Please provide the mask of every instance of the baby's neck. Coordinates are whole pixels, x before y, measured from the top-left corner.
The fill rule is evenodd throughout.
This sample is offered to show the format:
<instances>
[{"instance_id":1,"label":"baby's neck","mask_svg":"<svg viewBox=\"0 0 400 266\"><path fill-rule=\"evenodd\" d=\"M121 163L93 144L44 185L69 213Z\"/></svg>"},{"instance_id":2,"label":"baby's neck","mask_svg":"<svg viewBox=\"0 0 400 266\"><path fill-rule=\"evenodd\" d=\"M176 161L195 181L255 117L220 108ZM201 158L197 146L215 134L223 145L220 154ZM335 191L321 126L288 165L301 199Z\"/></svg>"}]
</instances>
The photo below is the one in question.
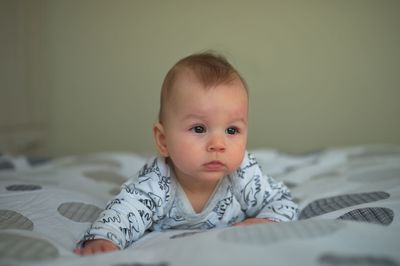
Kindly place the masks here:
<instances>
[{"instance_id":1,"label":"baby's neck","mask_svg":"<svg viewBox=\"0 0 400 266\"><path fill-rule=\"evenodd\" d=\"M176 175L176 171L172 168L176 181L182 189L190 203L191 203L193 209L196 213L200 213L206 206L209 200L213 195L216 188L221 181L223 177L213 182L196 182L188 181Z\"/></svg>"},{"instance_id":2,"label":"baby's neck","mask_svg":"<svg viewBox=\"0 0 400 266\"><path fill-rule=\"evenodd\" d=\"M198 188L197 187L193 188L194 187L186 187L182 184L180 183L181 186L194 211L197 213L201 213L207 205L210 199L213 195L215 190L219 183L220 182L217 182L211 186L206 186Z\"/></svg>"}]
</instances>

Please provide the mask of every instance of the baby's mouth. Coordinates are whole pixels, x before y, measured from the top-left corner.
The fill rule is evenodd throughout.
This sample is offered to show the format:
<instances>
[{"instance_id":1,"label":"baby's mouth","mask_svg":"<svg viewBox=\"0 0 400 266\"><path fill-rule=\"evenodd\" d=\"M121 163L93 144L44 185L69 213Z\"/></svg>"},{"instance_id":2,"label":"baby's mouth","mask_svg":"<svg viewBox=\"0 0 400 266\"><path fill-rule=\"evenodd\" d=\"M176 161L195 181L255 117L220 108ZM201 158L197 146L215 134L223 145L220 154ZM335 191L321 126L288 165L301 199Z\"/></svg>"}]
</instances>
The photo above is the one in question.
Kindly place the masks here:
<instances>
[{"instance_id":1,"label":"baby's mouth","mask_svg":"<svg viewBox=\"0 0 400 266\"><path fill-rule=\"evenodd\" d=\"M219 161L211 161L209 162L208 162L204 164L205 168L209 171L219 171L225 169L225 164Z\"/></svg>"}]
</instances>

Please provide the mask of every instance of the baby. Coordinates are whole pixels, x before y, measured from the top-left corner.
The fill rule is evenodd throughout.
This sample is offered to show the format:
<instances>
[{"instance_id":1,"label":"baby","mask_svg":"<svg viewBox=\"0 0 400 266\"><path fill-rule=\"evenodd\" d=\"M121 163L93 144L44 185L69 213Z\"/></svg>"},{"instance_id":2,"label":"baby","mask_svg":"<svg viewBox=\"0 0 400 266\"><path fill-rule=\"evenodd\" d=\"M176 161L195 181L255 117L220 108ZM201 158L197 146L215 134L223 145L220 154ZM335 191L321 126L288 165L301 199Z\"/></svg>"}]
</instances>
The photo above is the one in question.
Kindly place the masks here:
<instances>
[{"instance_id":1,"label":"baby","mask_svg":"<svg viewBox=\"0 0 400 266\"><path fill-rule=\"evenodd\" d=\"M126 248L139 239L147 231L160 231L172 229L208 229L218 227L293 220L297 218L298 208L292 199L286 186L263 174L260 167L254 157L246 151L248 128L248 92L244 80L228 61L221 56L210 53L203 53L189 56L178 61L167 74L162 86L159 120L153 127L153 133L159 156L152 160L141 169L134 178L122 185L121 192L111 201L85 234L75 250L76 254L85 255L116 250Z\"/></svg>"}]
</instances>

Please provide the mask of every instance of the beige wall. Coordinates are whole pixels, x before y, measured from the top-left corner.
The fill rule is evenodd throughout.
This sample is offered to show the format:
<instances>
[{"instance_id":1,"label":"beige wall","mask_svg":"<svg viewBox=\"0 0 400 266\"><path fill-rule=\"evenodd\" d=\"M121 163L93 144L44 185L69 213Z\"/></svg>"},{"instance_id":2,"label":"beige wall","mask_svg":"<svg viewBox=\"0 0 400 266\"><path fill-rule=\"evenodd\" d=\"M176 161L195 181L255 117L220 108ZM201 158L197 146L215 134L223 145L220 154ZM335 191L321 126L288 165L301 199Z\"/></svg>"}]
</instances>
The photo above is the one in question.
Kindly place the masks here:
<instances>
[{"instance_id":1,"label":"beige wall","mask_svg":"<svg viewBox=\"0 0 400 266\"><path fill-rule=\"evenodd\" d=\"M0 153L47 154L50 96L48 83L46 41L45 33L46 17L46 6L44 1L0 0Z\"/></svg>"},{"instance_id":2,"label":"beige wall","mask_svg":"<svg viewBox=\"0 0 400 266\"><path fill-rule=\"evenodd\" d=\"M156 118L160 85L167 70L178 59L191 53L209 49L213 49L225 54L244 76L250 86L251 98L249 148L269 147L289 152L302 152L327 147L371 143L400 143L400 15L400 0L287 1L198 1L156 0L152 1L64 0L36 0L44 4L46 25L42 29L44 34L48 69L47 79L50 99L48 151L54 155L103 151L130 151L145 152L154 151L150 127Z\"/></svg>"}]
</instances>

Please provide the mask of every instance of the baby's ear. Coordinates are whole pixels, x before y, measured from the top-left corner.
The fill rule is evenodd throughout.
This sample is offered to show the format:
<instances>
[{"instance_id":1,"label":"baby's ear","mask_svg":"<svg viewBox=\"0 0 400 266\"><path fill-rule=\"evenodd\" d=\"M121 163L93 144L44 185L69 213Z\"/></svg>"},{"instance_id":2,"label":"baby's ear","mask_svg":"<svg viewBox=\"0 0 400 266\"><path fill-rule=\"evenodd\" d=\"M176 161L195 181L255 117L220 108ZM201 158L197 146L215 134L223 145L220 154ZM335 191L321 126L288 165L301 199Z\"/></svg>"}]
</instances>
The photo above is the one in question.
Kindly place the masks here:
<instances>
[{"instance_id":1,"label":"baby's ear","mask_svg":"<svg viewBox=\"0 0 400 266\"><path fill-rule=\"evenodd\" d=\"M160 155L164 157L168 157L168 151L166 143L165 132L163 125L160 123L158 122L154 124L153 129L153 136L155 141L156 147Z\"/></svg>"}]
</instances>

